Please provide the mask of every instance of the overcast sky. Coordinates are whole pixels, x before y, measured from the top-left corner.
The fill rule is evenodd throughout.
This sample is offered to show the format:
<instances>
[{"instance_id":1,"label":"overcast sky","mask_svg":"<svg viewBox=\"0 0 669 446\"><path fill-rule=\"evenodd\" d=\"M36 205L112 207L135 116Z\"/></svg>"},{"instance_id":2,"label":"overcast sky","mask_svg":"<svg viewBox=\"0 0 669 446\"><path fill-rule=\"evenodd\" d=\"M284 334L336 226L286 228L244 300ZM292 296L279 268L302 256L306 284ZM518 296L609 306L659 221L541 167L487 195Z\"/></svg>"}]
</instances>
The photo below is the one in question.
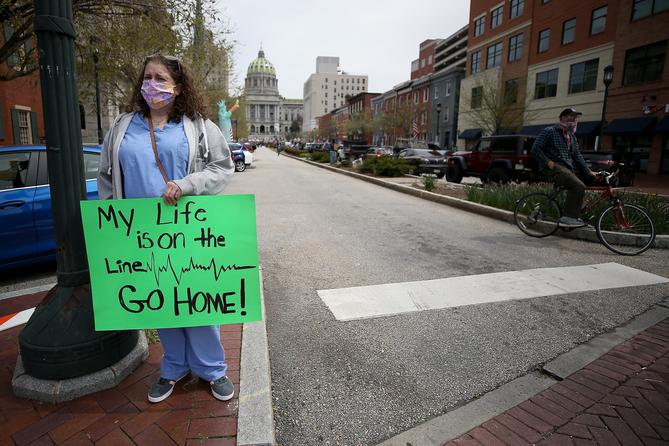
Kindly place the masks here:
<instances>
[{"instance_id":1,"label":"overcast sky","mask_svg":"<svg viewBox=\"0 0 669 446\"><path fill-rule=\"evenodd\" d=\"M317 56L335 56L340 58L340 68L351 74L369 75L369 92L383 92L410 78L411 61L418 58L419 44L426 39L447 37L467 24L469 16L469 0L373 0L217 0L221 8L221 15L226 18L233 33L231 37L236 41L234 56L234 76L230 88L243 85L248 65L257 57L261 43L266 57L274 66L277 72L280 94L285 97L301 99L303 95L303 84L315 70Z\"/></svg>"}]
</instances>

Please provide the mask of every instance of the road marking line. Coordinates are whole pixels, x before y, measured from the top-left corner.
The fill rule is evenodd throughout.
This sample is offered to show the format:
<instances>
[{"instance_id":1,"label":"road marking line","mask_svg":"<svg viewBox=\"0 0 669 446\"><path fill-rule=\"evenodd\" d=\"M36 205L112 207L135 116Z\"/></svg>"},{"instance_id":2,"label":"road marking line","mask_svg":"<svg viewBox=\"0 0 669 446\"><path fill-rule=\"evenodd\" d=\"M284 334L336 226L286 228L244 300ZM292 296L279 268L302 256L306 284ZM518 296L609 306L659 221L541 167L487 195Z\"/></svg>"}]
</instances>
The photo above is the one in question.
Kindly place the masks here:
<instances>
[{"instance_id":1,"label":"road marking line","mask_svg":"<svg viewBox=\"0 0 669 446\"><path fill-rule=\"evenodd\" d=\"M0 317L0 332L16 326L21 325L26 323L34 312L35 308L31 308L19 312L4 316Z\"/></svg>"},{"instance_id":2,"label":"road marking line","mask_svg":"<svg viewBox=\"0 0 669 446\"><path fill-rule=\"evenodd\" d=\"M669 283L667 278L615 263L605 263L592 265L550 268L544 268L474 275L431 280L325 290L318 290L317 293L333 314L337 320L343 321L386 316L402 313L522 299L596 290Z\"/></svg>"}]
</instances>

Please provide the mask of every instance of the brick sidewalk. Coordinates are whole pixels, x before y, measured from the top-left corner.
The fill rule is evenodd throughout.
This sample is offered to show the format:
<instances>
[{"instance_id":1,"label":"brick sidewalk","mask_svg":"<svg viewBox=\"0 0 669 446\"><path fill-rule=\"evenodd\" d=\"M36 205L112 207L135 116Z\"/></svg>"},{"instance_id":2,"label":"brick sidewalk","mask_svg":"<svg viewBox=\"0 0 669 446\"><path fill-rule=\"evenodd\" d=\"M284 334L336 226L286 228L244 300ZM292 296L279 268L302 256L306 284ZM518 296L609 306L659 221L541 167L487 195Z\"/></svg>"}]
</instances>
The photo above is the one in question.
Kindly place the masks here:
<instances>
[{"instance_id":1,"label":"brick sidewalk","mask_svg":"<svg viewBox=\"0 0 669 446\"><path fill-rule=\"evenodd\" d=\"M209 385L201 380L197 384L188 383L186 379L177 384L173 393L167 400L154 405L147 401L147 390L160 376L159 364L163 353L160 344L149 345L149 358L117 387L68 402L55 405L13 397L11 381L18 353L18 336L23 326L0 332L0 446L45 445L194 445L199 444L232 446L236 445L242 324L221 326L221 336L229 368L228 375L235 385L235 397L228 402L217 401L210 393ZM40 302L45 293L12 298L1 301L0 316L32 307Z\"/></svg>"},{"instance_id":2,"label":"brick sidewalk","mask_svg":"<svg viewBox=\"0 0 669 446\"><path fill-rule=\"evenodd\" d=\"M486 422L447 444L447 446L509 446L531 445L552 446L573 445L577 446L596 445L608 446L669 445L669 318L644 331L614 348L582 369L537 395Z\"/></svg>"}]
</instances>

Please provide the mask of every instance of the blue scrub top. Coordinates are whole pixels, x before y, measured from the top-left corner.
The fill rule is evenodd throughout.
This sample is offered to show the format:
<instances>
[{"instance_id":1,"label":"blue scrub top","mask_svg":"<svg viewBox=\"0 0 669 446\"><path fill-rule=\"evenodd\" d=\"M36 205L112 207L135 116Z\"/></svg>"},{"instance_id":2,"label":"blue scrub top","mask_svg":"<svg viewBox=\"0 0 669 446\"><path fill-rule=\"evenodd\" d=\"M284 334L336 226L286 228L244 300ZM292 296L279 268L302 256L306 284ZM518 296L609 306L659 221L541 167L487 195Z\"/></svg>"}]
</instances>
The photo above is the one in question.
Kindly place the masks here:
<instances>
[{"instance_id":1,"label":"blue scrub top","mask_svg":"<svg viewBox=\"0 0 669 446\"><path fill-rule=\"evenodd\" d=\"M141 114L135 113L121 143L119 150L119 160L123 174L124 198L138 198L161 197L165 187L165 181L156 162L152 146L148 124ZM165 170L169 180L181 179L187 175L188 169L189 148L182 120L177 123L169 122L161 129L154 127L154 135L159 158Z\"/></svg>"}]
</instances>

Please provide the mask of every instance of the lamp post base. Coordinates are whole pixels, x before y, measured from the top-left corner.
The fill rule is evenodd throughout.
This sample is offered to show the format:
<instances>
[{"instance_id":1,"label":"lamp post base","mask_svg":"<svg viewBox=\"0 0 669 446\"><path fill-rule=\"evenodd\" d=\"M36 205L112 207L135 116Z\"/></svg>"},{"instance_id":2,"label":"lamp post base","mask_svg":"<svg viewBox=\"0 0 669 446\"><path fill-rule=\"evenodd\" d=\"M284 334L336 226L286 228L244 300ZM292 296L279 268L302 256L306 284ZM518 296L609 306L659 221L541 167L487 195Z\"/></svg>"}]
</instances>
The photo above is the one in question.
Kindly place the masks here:
<instances>
[{"instance_id":1,"label":"lamp post base","mask_svg":"<svg viewBox=\"0 0 669 446\"><path fill-rule=\"evenodd\" d=\"M148 357L148 343L143 331L139 331L138 341L133 349L119 361L112 365L96 372L74 378L57 380L51 380L36 378L26 373L21 355L18 357L12 381L12 388L15 396L55 404L75 399L90 394L117 386Z\"/></svg>"},{"instance_id":2,"label":"lamp post base","mask_svg":"<svg viewBox=\"0 0 669 446\"><path fill-rule=\"evenodd\" d=\"M74 287L56 285L38 306L25 327L19 336L19 347L23 365L26 373L36 378L50 380L68 379L90 374L106 368L116 363L134 349L138 341L138 331L96 331L94 325L91 290L90 283Z\"/></svg>"}]
</instances>

